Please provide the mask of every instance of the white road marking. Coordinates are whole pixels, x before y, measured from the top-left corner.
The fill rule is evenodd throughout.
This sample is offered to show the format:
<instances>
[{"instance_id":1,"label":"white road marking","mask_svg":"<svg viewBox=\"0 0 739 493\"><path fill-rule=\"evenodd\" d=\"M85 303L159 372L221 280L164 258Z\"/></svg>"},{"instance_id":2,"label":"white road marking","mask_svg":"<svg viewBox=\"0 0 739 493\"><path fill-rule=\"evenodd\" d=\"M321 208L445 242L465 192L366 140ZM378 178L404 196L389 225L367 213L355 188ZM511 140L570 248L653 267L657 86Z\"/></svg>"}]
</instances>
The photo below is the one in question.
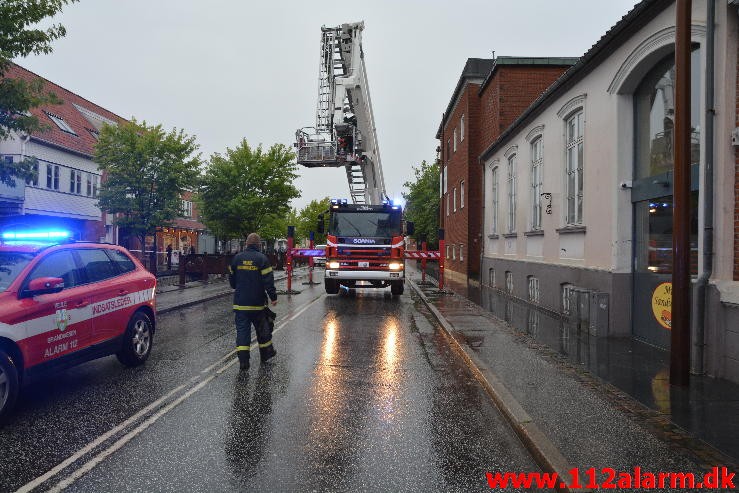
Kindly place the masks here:
<instances>
[{"instance_id":1,"label":"white road marking","mask_svg":"<svg viewBox=\"0 0 739 493\"><path fill-rule=\"evenodd\" d=\"M48 490L49 493L58 493L71 485L78 479L90 471L96 466L135 437L140 434L159 419L192 395L201 389L234 362L232 361L214 374L206 378L197 385L189 390L184 394L148 418L142 423L130 432L123 436L109 447L84 464L67 477Z\"/></svg>"},{"instance_id":2,"label":"white road marking","mask_svg":"<svg viewBox=\"0 0 739 493\"><path fill-rule=\"evenodd\" d=\"M132 416L122 423L113 428L90 443L56 466L43 475L26 484L16 491L16 493L27 493L42 484L61 471L72 464L110 438L161 405L161 404L180 391L185 388L188 384L184 384L177 387L156 401L147 406ZM191 379L188 383L193 383Z\"/></svg>"},{"instance_id":3,"label":"white road marking","mask_svg":"<svg viewBox=\"0 0 739 493\"><path fill-rule=\"evenodd\" d=\"M236 363L237 359L233 359L175 400L168 404L131 431L123 436L113 444L76 470L69 476L52 487L49 491L54 492L62 491L96 466L179 404L197 392L217 376ZM150 404L123 422L99 437L47 472L18 489L15 493L28 493L47 481L118 433L134 423L195 381L197 381L197 377L192 377L187 383L177 387L156 401ZM323 298L325 294L300 306L294 314L277 325L273 333L283 328L314 304ZM237 351L233 350L200 373L207 373L234 355ZM252 344L256 342L255 336L251 341Z\"/></svg>"}]
</instances>

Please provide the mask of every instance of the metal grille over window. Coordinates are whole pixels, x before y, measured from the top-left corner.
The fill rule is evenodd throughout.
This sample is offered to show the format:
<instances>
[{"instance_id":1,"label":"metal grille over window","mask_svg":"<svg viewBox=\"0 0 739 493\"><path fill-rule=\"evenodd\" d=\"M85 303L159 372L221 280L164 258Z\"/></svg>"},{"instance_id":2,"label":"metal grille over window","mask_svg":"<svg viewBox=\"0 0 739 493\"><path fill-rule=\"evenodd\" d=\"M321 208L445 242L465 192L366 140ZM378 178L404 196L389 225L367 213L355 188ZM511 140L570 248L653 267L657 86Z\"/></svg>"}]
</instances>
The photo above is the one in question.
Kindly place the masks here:
<instances>
[{"instance_id":1,"label":"metal grille over window","mask_svg":"<svg viewBox=\"0 0 739 493\"><path fill-rule=\"evenodd\" d=\"M505 280L506 292L510 294L514 293L513 292L513 279L512 272L510 271L506 271L505 274Z\"/></svg>"},{"instance_id":2,"label":"metal grille over window","mask_svg":"<svg viewBox=\"0 0 739 493\"><path fill-rule=\"evenodd\" d=\"M538 304L540 300L539 279L533 276L528 276L528 294L530 302Z\"/></svg>"}]
</instances>

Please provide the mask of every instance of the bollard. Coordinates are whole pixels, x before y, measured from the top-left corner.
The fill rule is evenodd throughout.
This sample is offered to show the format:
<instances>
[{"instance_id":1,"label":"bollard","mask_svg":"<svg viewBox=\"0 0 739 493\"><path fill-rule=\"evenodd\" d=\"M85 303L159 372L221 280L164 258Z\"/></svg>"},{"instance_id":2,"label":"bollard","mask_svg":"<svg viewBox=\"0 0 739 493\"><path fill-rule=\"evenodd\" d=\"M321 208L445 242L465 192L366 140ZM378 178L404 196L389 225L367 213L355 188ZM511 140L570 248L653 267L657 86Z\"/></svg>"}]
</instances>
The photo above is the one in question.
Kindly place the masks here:
<instances>
[{"instance_id":1,"label":"bollard","mask_svg":"<svg viewBox=\"0 0 739 493\"><path fill-rule=\"evenodd\" d=\"M287 251L287 265L286 269L287 275L287 291L289 295L292 291L292 253L294 237L295 226L288 226L287 238L288 242Z\"/></svg>"},{"instance_id":2,"label":"bollard","mask_svg":"<svg viewBox=\"0 0 739 493\"><path fill-rule=\"evenodd\" d=\"M309 285L313 285L314 284L313 279L314 261L314 260L313 256L309 257ZM310 230L309 236L310 234L310 240L309 245L310 249L314 249L314 232Z\"/></svg>"},{"instance_id":3,"label":"bollard","mask_svg":"<svg viewBox=\"0 0 739 493\"><path fill-rule=\"evenodd\" d=\"M422 241L422 249L423 257L421 262L422 268L422 283L426 284L425 283L426 279L426 261L427 245L426 241Z\"/></svg>"}]
</instances>

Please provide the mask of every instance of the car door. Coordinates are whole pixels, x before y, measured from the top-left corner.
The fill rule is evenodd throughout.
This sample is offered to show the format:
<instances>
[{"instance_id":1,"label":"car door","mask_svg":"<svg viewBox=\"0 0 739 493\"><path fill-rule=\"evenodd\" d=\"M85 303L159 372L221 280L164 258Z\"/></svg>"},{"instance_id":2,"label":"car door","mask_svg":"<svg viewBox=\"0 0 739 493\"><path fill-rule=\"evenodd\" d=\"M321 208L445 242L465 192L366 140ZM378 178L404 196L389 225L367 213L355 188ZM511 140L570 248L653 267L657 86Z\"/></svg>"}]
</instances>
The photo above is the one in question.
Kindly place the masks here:
<instances>
[{"instance_id":1,"label":"car door","mask_svg":"<svg viewBox=\"0 0 739 493\"><path fill-rule=\"evenodd\" d=\"M92 293L92 344L98 344L103 343L121 335L127 323L133 303L132 294L134 290L110 258L102 248L80 248L75 251L83 265L85 276L85 281Z\"/></svg>"},{"instance_id":2,"label":"car door","mask_svg":"<svg viewBox=\"0 0 739 493\"><path fill-rule=\"evenodd\" d=\"M89 346L92 328L90 306L91 298L89 290L80 283L79 267L70 250L60 250L44 255L33 268L24 281L19 292L20 301L26 314L26 333L28 337L20 342L27 367L53 362L66 357ZM43 277L63 278L65 285L61 292L32 296L28 295L27 287L31 280Z\"/></svg>"}]
</instances>

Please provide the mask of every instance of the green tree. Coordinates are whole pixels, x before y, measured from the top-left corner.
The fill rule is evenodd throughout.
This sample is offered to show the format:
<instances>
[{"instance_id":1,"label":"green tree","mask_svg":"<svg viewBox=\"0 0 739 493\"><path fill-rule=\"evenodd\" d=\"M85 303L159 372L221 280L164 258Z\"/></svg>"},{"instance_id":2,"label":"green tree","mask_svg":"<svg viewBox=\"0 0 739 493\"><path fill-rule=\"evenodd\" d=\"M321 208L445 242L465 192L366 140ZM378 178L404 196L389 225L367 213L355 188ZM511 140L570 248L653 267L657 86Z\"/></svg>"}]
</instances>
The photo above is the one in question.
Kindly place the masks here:
<instances>
[{"instance_id":1,"label":"green tree","mask_svg":"<svg viewBox=\"0 0 739 493\"><path fill-rule=\"evenodd\" d=\"M262 238L271 239L279 239L286 238L287 232L287 226L295 224L297 213L295 209L291 208L285 215L268 215L265 219L264 226L262 226L258 232Z\"/></svg>"},{"instance_id":2,"label":"green tree","mask_svg":"<svg viewBox=\"0 0 739 493\"><path fill-rule=\"evenodd\" d=\"M320 200L313 200L300 211L297 218L296 231L296 242L303 239L309 239L309 235L310 231L314 231L315 244L325 244L326 240L326 233L317 233L316 228L319 214L324 214L324 218L328 220L327 212L330 206L330 199L326 197Z\"/></svg>"},{"instance_id":3,"label":"green tree","mask_svg":"<svg viewBox=\"0 0 739 493\"><path fill-rule=\"evenodd\" d=\"M156 251L156 228L169 225L172 220L183 214L181 197L183 192L196 187L201 163L194 137L188 136L181 130L164 131L161 125L149 126L144 122L139 123L135 119L117 126L104 125L97 142L95 161L107 175L101 186L98 203L102 209L115 215L115 223L137 237L143 246L147 236L154 235L154 251Z\"/></svg>"},{"instance_id":4,"label":"green tree","mask_svg":"<svg viewBox=\"0 0 739 493\"><path fill-rule=\"evenodd\" d=\"M439 198L440 178L438 161L430 165L424 160L419 167L413 166L415 181L408 181L403 184L409 191L402 194L406 201L405 216L407 221L413 221L415 226L415 238L419 239L425 235L430 248L436 248L438 244L439 212Z\"/></svg>"},{"instance_id":5,"label":"green tree","mask_svg":"<svg viewBox=\"0 0 739 493\"><path fill-rule=\"evenodd\" d=\"M202 178L199 193L200 212L206 225L219 236L228 238L245 237L253 231L265 236L279 232L264 233L264 227L275 228L276 218L284 218L290 211L290 201L300 196L300 191L292 184L297 177L297 165L294 161L294 154L283 144L274 144L265 152L261 145L256 148L251 148L245 138L235 149L227 149L225 155L213 154ZM283 237L285 232L277 236Z\"/></svg>"},{"instance_id":6,"label":"green tree","mask_svg":"<svg viewBox=\"0 0 739 493\"><path fill-rule=\"evenodd\" d=\"M54 24L44 30L33 27L43 20L60 12L63 6L78 0L3 0L0 4L0 140L6 139L14 132L28 135L43 129L37 118L30 113L30 109L46 104L58 104L59 100L54 93L44 91L43 81L39 79L31 82L15 79L5 78L5 74L10 66L12 58L24 57L30 54L47 54L52 52L51 42L66 35L64 27L59 24ZM0 182L14 188L16 179L30 179L34 177L36 160L28 157L23 162L10 164L0 161Z\"/></svg>"}]
</instances>

